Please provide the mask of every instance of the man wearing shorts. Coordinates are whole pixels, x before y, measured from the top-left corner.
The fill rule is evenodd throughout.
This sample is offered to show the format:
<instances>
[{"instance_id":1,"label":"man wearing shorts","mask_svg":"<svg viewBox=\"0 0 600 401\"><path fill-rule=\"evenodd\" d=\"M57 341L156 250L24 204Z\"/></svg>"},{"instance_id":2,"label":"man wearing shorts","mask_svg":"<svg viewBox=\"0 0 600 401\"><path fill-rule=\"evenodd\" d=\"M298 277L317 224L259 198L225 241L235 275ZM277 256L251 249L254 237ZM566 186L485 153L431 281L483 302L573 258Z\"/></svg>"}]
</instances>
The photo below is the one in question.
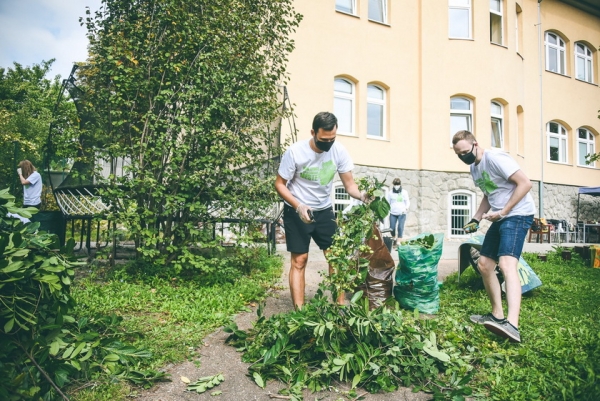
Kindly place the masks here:
<instances>
[{"instance_id":1,"label":"man wearing shorts","mask_svg":"<svg viewBox=\"0 0 600 401\"><path fill-rule=\"evenodd\" d=\"M491 332L515 342L520 342L520 333L518 329L521 299L521 287L517 267L522 250L526 234L533 221L533 216L536 210L534 202L529 192L532 184L516 162L505 152L498 149L486 150L479 146L473 134L468 131L459 131L454 136L452 142L455 153L465 164L470 165L470 171L476 186L480 188L484 195L478 209L473 218L464 228L466 232L477 231L479 220L484 219L492 222L485 236L480 253L478 268L481 273L486 291L491 302L492 312L484 315L473 315L469 318L475 323L484 325ZM502 273L506 286L506 296L508 307L508 314L505 320L501 297L501 287L495 271L497 263Z\"/></svg>"},{"instance_id":2,"label":"man wearing shorts","mask_svg":"<svg viewBox=\"0 0 600 401\"><path fill-rule=\"evenodd\" d=\"M337 172L347 192L351 197L364 201L365 194L361 193L352 176L353 163L346 150L340 143L336 143L337 119L332 113L320 112L314 118L311 132L312 138L292 144L283 155L275 182L275 188L285 202L283 219L285 229L287 250L291 253L291 266L289 276L289 282L292 301L296 308L300 308L304 305L305 276L310 240L313 239L320 249L326 252L331 245L337 227L330 197L334 177ZM339 294L338 303L343 304L345 294ZM329 274L333 273L330 265Z\"/></svg>"}]
</instances>

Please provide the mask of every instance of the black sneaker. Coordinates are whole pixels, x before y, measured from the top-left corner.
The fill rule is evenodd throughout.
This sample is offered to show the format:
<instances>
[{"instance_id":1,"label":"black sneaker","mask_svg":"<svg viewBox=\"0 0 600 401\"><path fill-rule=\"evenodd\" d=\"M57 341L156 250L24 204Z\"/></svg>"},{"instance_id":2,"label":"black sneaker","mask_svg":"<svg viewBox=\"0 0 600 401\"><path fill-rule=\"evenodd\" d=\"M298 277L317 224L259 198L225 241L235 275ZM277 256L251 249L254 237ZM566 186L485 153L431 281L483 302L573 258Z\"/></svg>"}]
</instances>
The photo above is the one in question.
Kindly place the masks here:
<instances>
[{"instance_id":1,"label":"black sneaker","mask_svg":"<svg viewBox=\"0 0 600 401\"><path fill-rule=\"evenodd\" d=\"M486 321L490 321L490 320L494 321L499 322L503 321L505 319L499 319L495 317L492 313L487 313L489 314L481 315L472 315L470 316L470 320L474 323L483 325Z\"/></svg>"},{"instance_id":2,"label":"black sneaker","mask_svg":"<svg viewBox=\"0 0 600 401\"><path fill-rule=\"evenodd\" d=\"M508 338L510 341L519 343L521 342L519 330L507 320L505 319L501 321L491 320L486 321L483 323L484 327L493 333L499 336L504 338Z\"/></svg>"}]
</instances>

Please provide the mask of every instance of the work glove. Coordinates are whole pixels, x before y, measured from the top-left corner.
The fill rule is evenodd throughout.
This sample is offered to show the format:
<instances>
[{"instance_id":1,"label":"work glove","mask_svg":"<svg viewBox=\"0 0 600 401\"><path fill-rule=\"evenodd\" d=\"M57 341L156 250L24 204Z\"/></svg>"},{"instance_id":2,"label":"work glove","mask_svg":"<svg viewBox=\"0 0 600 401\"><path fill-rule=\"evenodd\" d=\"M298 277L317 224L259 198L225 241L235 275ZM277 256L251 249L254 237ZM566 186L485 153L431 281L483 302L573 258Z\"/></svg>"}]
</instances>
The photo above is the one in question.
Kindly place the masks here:
<instances>
[{"instance_id":1,"label":"work glove","mask_svg":"<svg viewBox=\"0 0 600 401\"><path fill-rule=\"evenodd\" d=\"M463 225L463 230L467 233L472 233L477 231L479 227L479 221L475 219L471 219L464 227Z\"/></svg>"},{"instance_id":2,"label":"work glove","mask_svg":"<svg viewBox=\"0 0 600 401\"><path fill-rule=\"evenodd\" d=\"M22 175L22 169L21 168L17 168L17 172L19 176Z\"/></svg>"},{"instance_id":3,"label":"work glove","mask_svg":"<svg viewBox=\"0 0 600 401\"><path fill-rule=\"evenodd\" d=\"M369 204L373 199L370 197L368 195L366 191L362 191L360 197L360 201L366 204Z\"/></svg>"},{"instance_id":4,"label":"work glove","mask_svg":"<svg viewBox=\"0 0 600 401\"><path fill-rule=\"evenodd\" d=\"M304 223L309 224L314 222L314 218L312 212L312 211L308 206L304 204L300 204L296 209L296 211L300 218Z\"/></svg>"}]
</instances>

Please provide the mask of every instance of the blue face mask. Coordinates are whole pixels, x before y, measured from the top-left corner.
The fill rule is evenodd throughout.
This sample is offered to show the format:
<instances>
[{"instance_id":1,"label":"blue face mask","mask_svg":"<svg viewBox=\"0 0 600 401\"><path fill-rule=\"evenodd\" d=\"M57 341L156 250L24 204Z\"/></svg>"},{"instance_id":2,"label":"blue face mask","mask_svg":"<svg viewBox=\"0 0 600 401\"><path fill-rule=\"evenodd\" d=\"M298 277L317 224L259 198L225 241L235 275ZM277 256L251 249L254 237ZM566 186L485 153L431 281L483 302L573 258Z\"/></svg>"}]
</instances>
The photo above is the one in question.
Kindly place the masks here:
<instances>
[{"instance_id":1,"label":"blue face mask","mask_svg":"<svg viewBox=\"0 0 600 401\"><path fill-rule=\"evenodd\" d=\"M334 140L330 142L318 141L315 134L314 140L315 146L320 150L327 152L330 150L333 145L335 141L336 140Z\"/></svg>"}]
</instances>

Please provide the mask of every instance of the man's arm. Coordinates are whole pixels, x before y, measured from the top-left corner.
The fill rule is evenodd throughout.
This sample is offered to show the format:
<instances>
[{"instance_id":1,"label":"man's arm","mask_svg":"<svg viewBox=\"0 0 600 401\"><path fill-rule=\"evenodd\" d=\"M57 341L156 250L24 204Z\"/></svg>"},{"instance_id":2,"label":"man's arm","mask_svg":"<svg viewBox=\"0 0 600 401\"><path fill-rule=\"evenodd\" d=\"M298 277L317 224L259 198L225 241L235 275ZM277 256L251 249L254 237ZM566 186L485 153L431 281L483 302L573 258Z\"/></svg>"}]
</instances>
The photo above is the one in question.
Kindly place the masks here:
<instances>
[{"instance_id":1,"label":"man's arm","mask_svg":"<svg viewBox=\"0 0 600 401\"><path fill-rule=\"evenodd\" d=\"M340 173L339 175L342 182L347 193L352 197L356 199L360 200L364 202L365 201L364 196L359 189L358 186L354 180L351 170L350 172Z\"/></svg>"},{"instance_id":2,"label":"man's arm","mask_svg":"<svg viewBox=\"0 0 600 401\"><path fill-rule=\"evenodd\" d=\"M502 210L485 215L484 218L485 218L491 221L497 221L509 214L514 206L520 202L527 194L531 190L532 186L531 182L521 169L509 176L508 181L516 185L515 190Z\"/></svg>"},{"instance_id":3,"label":"man's arm","mask_svg":"<svg viewBox=\"0 0 600 401\"><path fill-rule=\"evenodd\" d=\"M489 201L487 195L484 195L484 196L481 202L477 211L473 217L476 220L480 222L485 213L489 211L491 207L489 203Z\"/></svg>"}]
</instances>

